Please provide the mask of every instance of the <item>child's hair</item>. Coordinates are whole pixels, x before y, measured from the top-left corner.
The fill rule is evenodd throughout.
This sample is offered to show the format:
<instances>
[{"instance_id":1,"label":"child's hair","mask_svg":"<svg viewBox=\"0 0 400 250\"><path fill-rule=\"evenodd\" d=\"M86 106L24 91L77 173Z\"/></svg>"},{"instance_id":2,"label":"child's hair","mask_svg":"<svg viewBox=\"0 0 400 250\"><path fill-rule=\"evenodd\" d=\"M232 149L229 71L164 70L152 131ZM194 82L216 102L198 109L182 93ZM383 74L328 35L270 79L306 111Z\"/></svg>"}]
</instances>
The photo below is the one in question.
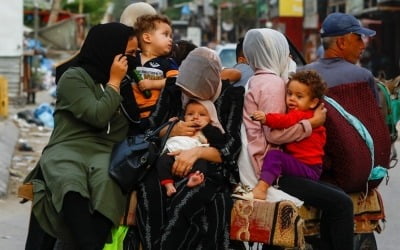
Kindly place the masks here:
<instances>
[{"instance_id":1,"label":"child's hair","mask_svg":"<svg viewBox=\"0 0 400 250\"><path fill-rule=\"evenodd\" d=\"M139 39L141 37L143 33L155 31L158 23L165 23L171 26L171 22L169 18L166 16L158 14L153 14L155 15L145 15L138 17L138 18L134 26L137 31Z\"/></svg>"},{"instance_id":2,"label":"child's hair","mask_svg":"<svg viewBox=\"0 0 400 250\"><path fill-rule=\"evenodd\" d=\"M197 46L191 42L186 40L180 40L176 42L175 42L171 52L171 56L179 66L182 62L192 50L193 50L198 47Z\"/></svg>"},{"instance_id":3,"label":"child's hair","mask_svg":"<svg viewBox=\"0 0 400 250\"><path fill-rule=\"evenodd\" d=\"M290 76L290 80L288 84L292 81L296 80L297 81L309 87L310 87L312 98L316 98L321 99L326 92L327 91L327 87L326 83L322 80L321 76L314 70L303 70L305 71L301 71L291 74Z\"/></svg>"},{"instance_id":4,"label":"child's hair","mask_svg":"<svg viewBox=\"0 0 400 250\"><path fill-rule=\"evenodd\" d=\"M186 104L185 108L184 109L185 114L186 112L186 111L189 105L194 104L198 104L203 106L200 102L195 99L190 99Z\"/></svg>"},{"instance_id":5,"label":"child's hair","mask_svg":"<svg viewBox=\"0 0 400 250\"><path fill-rule=\"evenodd\" d=\"M243 44L244 38L242 37L240 38L239 38L236 48L236 58L237 62L239 57L244 57L243 48Z\"/></svg>"}]
</instances>

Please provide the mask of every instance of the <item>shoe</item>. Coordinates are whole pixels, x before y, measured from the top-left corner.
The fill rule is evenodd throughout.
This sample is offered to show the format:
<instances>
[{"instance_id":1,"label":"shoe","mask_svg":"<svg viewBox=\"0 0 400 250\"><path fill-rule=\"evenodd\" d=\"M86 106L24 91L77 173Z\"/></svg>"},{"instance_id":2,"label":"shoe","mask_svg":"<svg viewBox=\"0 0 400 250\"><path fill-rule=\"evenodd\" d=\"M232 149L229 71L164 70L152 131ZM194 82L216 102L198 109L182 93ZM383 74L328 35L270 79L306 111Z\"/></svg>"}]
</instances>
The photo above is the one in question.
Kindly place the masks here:
<instances>
[{"instance_id":1,"label":"shoe","mask_svg":"<svg viewBox=\"0 0 400 250\"><path fill-rule=\"evenodd\" d=\"M249 192L237 194L232 194L231 197L234 198L243 200L256 201L266 202L266 200L258 199L254 198L254 195L252 191Z\"/></svg>"},{"instance_id":2,"label":"shoe","mask_svg":"<svg viewBox=\"0 0 400 250\"><path fill-rule=\"evenodd\" d=\"M250 186L240 183L235 187L234 191L233 189L233 194L241 194L250 192L253 190L250 187Z\"/></svg>"}]
</instances>

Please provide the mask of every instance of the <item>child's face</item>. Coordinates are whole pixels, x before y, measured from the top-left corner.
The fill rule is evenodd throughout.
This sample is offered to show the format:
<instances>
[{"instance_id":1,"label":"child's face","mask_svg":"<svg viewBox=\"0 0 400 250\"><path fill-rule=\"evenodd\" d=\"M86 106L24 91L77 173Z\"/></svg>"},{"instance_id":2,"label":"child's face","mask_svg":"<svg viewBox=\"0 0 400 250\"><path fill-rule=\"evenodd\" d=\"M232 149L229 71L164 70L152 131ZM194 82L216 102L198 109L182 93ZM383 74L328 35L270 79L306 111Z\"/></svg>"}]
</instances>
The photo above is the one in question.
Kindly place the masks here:
<instances>
[{"instance_id":1,"label":"child's face","mask_svg":"<svg viewBox=\"0 0 400 250\"><path fill-rule=\"evenodd\" d=\"M153 45L154 50L159 56L163 56L169 54L172 48L172 31L171 27L167 23L161 22L157 22L156 26L156 30L151 33L151 41Z\"/></svg>"},{"instance_id":2,"label":"child's face","mask_svg":"<svg viewBox=\"0 0 400 250\"><path fill-rule=\"evenodd\" d=\"M186 107L185 114L184 118L185 122L192 121L196 123L200 128L202 128L209 124L211 120L207 110L204 106L199 103L193 102L195 103L189 103Z\"/></svg>"},{"instance_id":3,"label":"child's face","mask_svg":"<svg viewBox=\"0 0 400 250\"><path fill-rule=\"evenodd\" d=\"M288 83L286 95L286 103L289 110L307 110L315 108L318 104L319 103L319 99L317 98L313 98L312 95L310 87L296 80L293 80Z\"/></svg>"}]
</instances>

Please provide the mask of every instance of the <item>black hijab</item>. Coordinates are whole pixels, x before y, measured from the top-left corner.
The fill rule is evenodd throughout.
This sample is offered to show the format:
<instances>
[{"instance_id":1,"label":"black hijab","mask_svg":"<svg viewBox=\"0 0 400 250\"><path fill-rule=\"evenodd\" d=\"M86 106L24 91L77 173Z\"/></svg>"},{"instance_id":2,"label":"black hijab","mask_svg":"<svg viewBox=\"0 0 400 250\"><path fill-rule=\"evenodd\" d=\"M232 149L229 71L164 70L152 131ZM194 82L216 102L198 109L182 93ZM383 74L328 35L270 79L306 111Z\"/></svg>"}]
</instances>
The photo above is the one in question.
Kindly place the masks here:
<instances>
[{"instance_id":1,"label":"black hijab","mask_svg":"<svg viewBox=\"0 0 400 250\"><path fill-rule=\"evenodd\" d=\"M76 66L84 68L87 73L93 78L96 83L106 84L109 79L110 68L116 55L125 53L126 47L129 39L135 35L134 29L123 24L119 23L108 23L104 24L99 24L91 28L78 55L68 62L57 67L56 72L60 77L69 67Z\"/></svg>"}]
</instances>

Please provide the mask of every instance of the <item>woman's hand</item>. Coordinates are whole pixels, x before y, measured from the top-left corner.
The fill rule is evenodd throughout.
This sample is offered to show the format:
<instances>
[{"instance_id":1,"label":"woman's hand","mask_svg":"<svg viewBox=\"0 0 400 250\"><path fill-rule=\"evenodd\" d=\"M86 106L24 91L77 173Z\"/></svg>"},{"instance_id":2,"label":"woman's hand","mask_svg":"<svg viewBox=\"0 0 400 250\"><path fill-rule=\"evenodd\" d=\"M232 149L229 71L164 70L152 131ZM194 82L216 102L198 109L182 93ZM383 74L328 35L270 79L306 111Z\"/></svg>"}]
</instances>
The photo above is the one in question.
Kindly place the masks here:
<instances>
[{"instance_id":1,"label":"woman's hand","mask_svg":"<svg viewBox=\"0 0 400 250\"><path fill-rule=\"evenodd\" d=\"M115 56L110 71L110 76L108 84L119 89L121 81L125 77L128 67L127 57L122 54L118 54L120 55Z\"/></svg>"},{"instance_id":2,"label":"woman's hand","mask_svg":"<svg viewBox=\"0 0 400 250\"><path fill-rule=\"evenodd\" d=\"M327 110L324 106L324 103L321 103L315 110L314 115L312 118L308 119L310 121L312 128L315 128L323 125L326 119L326 114Z\"/></svg>"},{"instance_id":3,"label":"woman's hand","mask_svg":"<svg viewBox=\"0 0 400 250\"><path fill-rule=\"evenodd\" d=\"M176 157L175 158L175 160L171 170L172 174L177 176L182 177L186 176L190 171L192 168L194 164L199 158L199 152L198 148L192 148L194 149L185 150L181 150L168 153L168 155Z\"/></svg>"}]
</instances>

